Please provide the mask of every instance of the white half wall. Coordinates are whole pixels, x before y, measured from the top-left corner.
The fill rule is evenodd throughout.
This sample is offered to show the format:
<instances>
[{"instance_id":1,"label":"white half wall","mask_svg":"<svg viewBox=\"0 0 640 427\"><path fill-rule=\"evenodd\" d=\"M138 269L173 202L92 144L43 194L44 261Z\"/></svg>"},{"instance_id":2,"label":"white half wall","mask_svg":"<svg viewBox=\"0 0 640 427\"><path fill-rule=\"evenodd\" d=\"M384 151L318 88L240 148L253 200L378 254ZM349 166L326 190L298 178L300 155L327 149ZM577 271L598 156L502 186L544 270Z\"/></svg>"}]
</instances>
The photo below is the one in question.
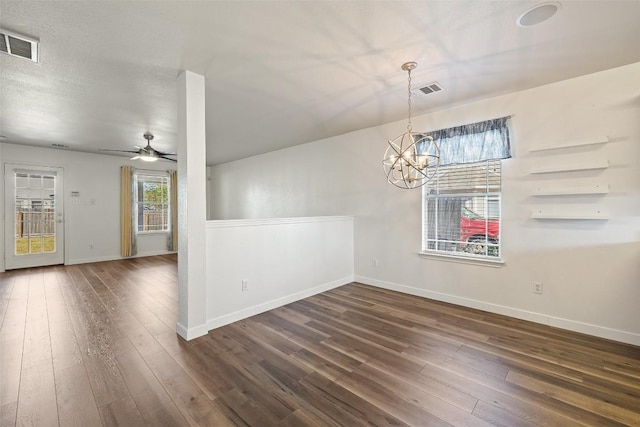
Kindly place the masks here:
<instances>
[{"instance_id":1,"label":"white half wall","mask_svg":"<svg viewBox=\"0 0 640 427\"><path fill-rule=\"evenodd\" d=\"M0 208L0 272L5 272L5 264L4 249L5 245L4 234L5 215L4 196L4 165L3 150L4 144L0 143L0 175L2 176L0 184L0 200L2 201L2 205Z\"/></svg>"},{"instance_id":2,"label":"white half wall","mask_svg":"<svg viewBox=\"0 0 640 427\"><path fill-rule=\"evenodd\" d=\"M220 221L208 221L206 227L206 239L207 329L213 329L351 282L354 278L353 245L353 217L309 217L262 220ZM247 290L242 290L245 281Z\"/></svg>"},{"instance_id":3,"label":"white half wall","mask_svg":"<svg viewBox=\"0 0 640 427\"><path fill-rule=\"evenodd\" d=\"M0 147L2 155L0 163L2 167L0 191L0 196L4 204L4 165L8 163L31 164L37 166L47 166L60 167L64 169L63 193L65 210L65 264L74 264L121 259L120 250L120 165L130 165L143 169L164 170L175 169L175 165L167 162L144 163L132 161L125 157L121 157L2 143ZM138 235L138 256L148 256L168 253L165 234ZM0 246L0 259L4 270L4 240ZM80 196L72 200L71 191L78 191Z\"/></svg>"},{"instance_id":4,"label":"white half wall","mask_svg":"<svg viewBox=\"0 0 640 427\"><path fill-rule=\"evenodd\" d=\"M405 131L405 120L212 167L211 202L213 219L233 219L328 215L354 215L355 278L365 283L390 288L640 345L640 138L640 63L635 64L414 117L413 128L425 132L512 114L513 158L503 162L503 198L502 249L505 266L493 268L417 256L421 248L421 190L400 190L386 183L380 162L388 140ZM609 220L532 220L531 212L543 206L564 207L580 210L596 208L608 212ZM606 169L569 173L531 174L531 169L556 162L573 164L585 158L607 159L611 166ZM595 183L608 184L609 194L539 197L532 194L539 185L563 187ZM610 137L606 144L529 153L530 148L603 135ZM532 293L533 281L542 281L544 289L542 296ZM414 112L424 108L425 99L414 102ZM256 274L266 267L256 258Z\"/></svg>"}]
</instances>

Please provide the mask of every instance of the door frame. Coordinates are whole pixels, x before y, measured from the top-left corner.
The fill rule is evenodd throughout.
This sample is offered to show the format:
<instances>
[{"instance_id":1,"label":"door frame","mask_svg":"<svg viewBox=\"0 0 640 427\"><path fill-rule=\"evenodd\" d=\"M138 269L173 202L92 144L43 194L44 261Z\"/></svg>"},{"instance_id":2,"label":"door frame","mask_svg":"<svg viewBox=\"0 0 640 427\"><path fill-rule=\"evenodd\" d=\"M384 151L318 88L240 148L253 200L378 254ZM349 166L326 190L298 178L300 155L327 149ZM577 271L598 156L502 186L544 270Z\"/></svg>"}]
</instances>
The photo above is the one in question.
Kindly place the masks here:
<instances>
[{"instance_id":1,"label":"door frame","mask_svg":"<svg viewBox=\"0 0 640 427\"><path fill-rule=\"evenodd\" d=\"M16 169L40 171L51 171L56 172L56 176L60 178L56 184L56 212L62 212L62 233L58 233L58 227L56 224L56 236L59 236L59 242L57 239L57 246L63 245L60 251L62 264L66 264L68 258L67 229L68 224L67 217L67 211L64 188L66 179L64 166L55 166L36 163L18 162L4 162L2 170L2 191L1 195L4 203L4 207L1 214L3 219L2 234L3 239L2 246L3 252L2 267L1 271L7 270L7 259L13 253L15 241L14 218L14 211L11 216L7 216L8 203L7 203L9 195L6 191L8 174ZM10 224L12 227L12 233L7 233ZM15 201L11 201L10 205L15 209ZM10 269L25 267L17 266Z\"/></svg>"}]
</instances>

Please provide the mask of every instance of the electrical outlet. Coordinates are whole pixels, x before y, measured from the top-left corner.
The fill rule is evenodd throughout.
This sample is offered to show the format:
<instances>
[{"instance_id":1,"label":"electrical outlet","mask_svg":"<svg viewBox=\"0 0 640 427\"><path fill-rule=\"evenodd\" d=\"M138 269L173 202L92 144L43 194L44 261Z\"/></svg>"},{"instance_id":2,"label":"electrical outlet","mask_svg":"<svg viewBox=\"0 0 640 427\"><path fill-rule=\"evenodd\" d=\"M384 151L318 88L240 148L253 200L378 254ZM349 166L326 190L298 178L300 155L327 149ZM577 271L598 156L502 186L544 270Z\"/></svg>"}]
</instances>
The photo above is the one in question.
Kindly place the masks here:
<instances>
[{"instance_id":1,"label":"electrical outlet","mask_svg":"<svg viewBox=\"0 0 640 427\"><path fill-rule=\"evenodd\" d=\"M542 282L538 281L534 281L533 284L533 293L538 294L542 294L543 292L543 286Z\"/></svg>"},{"instance_id":2,"label":"electrical outlet","mask_svg":"<svg viewBox=\"0 0 640 427\"><path fill-rule=\"evenodd\" d=\"M241 284L241 288L242 292L244 292L248 290L248 280L242 280Z\"/></svg>"},{"instance_id":3,"label":"electrical outlet","mask_svg":"<svg viewBox=\"0 0 640 427\"><path fill-rule=\"evenodd\" d=\"M376 258L372 258L371 262L373 267L378 267L378 260Z\"/></svg>"}]
</instances>

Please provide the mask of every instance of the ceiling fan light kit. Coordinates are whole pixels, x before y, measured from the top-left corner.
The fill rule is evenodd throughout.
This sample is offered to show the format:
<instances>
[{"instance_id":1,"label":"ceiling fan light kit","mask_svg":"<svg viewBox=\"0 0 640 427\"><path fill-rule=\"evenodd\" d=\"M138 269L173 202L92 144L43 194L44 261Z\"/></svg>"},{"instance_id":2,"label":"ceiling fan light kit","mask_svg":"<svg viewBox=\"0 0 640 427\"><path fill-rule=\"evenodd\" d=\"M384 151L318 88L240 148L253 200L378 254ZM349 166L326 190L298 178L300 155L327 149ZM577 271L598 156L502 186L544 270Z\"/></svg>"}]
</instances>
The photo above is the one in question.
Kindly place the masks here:
<instances>
[{"instance_id":1,"label":"ceiling fan light kit","mask_svg":"<svg viewBox=\"0 0 640 427\"><path fill-rule=\"evenodd\" d=\"M156 157L149 155L143 155L141 156L136 156L131 159L134 160L140 160L149 162L153 162L158 160L158 157Z\"/></svg>"},{"instance_id":2,"label":"ceiling fan light kit","mask_svg":"<svg viewBox=\"0 0 640 427\"><path fill-rule=\"evenodd\" d=\"M139 155L132 158L133 161L139 159L143 161L150 162L156 162L159 158L155 151L150 147L150 142L154 137L151 133L146 133L142 136L147 140L147 146L143 149Z\"/></svg>"}]
</instances>

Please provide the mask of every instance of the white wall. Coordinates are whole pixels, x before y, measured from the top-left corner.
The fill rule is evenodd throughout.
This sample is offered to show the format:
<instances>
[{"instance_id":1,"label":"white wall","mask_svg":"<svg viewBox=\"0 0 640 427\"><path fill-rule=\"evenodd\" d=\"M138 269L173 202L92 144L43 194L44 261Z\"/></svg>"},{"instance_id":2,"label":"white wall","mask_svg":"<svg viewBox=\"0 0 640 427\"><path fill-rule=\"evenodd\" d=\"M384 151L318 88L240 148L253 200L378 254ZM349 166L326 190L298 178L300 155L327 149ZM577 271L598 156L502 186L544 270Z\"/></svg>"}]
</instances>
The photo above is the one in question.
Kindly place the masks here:
<instances>
[{"instance_id":1,"label":"white wall","mask_svg":"<svg viewBox=\"0 0 640 427\"><path fill-rule=\"evenodd\" d=\"M207 221L206 237L207 329L212 329L280 306L351 282L354 278L353 217L313 217L309 218L286 218L267 220ZM247 290L242 290L242 281L247 282Z\"/></svg>"},{"instance_id":2,"label":"white wall","mask_svg":"<svg viewBox=\"0 0 640 427\"><path fill-rule=\"evenodd\" d=\"M33 147L4 143L0 145L2 156L0 162L3 167L1 191L4 192L4 164L9 163L62 167L64 172L65 239L65 264L72 264L116 259L120 259L120 166L128 164L143 169L166 170L175 169L175 165L165 162L147 163L143 164L121 157ZM166 234L138 235L138 257L166 253ZM73 203L70 195L72 191L80 191L80 197ZM4 268L4 243L0 249L0 253ZM4 202L4 195L0 198Z\"/></svg>"},{"instance_id":3,"label":"white wall","mask_svg":"<svg viewBox=\"0 0 640 427\"><path fill-rule=\"evenodd\" d=\"M502 247L505 266L498 268L457 263L436 259L422 259L417 255L421 247L421 191L400 190L386 183L380 162L388 139L404 131L405 121L389 124L213 167L211 189L211 206L213 219L263 218L326 215L355 215L355 274L358 281L632 343L640 343L640 81L640 63L415 117L413 129L434 130L512 114L513 158L503 162L503 212ZM560 203L572 205L577 209L600 208L609 212L607 221L537 220L529 218L532 209ZM604 196L532 197L531 188L542 183L554 185L602 182L610 184L611 192ZM529 174L531 167L561 159L571 163L583 158L608 158L612 167L599 171L541 175ZM610 136L607 144L529 154L529 147L596 135ZM544 293L538 296L532 293L532 281L543 281ZM379 260L378 267L373 266L372 259Z\"/></svg>"},{"instance_id":4,"label":"white wall","mask_svg":"<svg viewBox=\"0 0 640 427\"><path fill-rule=\"evenodd\" d=\"M210 195L211 193L211 167L206 167L206 216L207 220L212 220L211 205Z\"/></svg>"},{"instance_id":5,"label":"white wall","mask_svg":"<svg viewBox=\"0 0 640 427\"><path fill-rule=\"evenodd\" d=\"M5 212L4 205L5 201L4 194L4 159L3 148L5 144L0 143L0 178L1 182L0 189L0 272L4 272L4 228Z\"/></svg>"}]
</instances>

